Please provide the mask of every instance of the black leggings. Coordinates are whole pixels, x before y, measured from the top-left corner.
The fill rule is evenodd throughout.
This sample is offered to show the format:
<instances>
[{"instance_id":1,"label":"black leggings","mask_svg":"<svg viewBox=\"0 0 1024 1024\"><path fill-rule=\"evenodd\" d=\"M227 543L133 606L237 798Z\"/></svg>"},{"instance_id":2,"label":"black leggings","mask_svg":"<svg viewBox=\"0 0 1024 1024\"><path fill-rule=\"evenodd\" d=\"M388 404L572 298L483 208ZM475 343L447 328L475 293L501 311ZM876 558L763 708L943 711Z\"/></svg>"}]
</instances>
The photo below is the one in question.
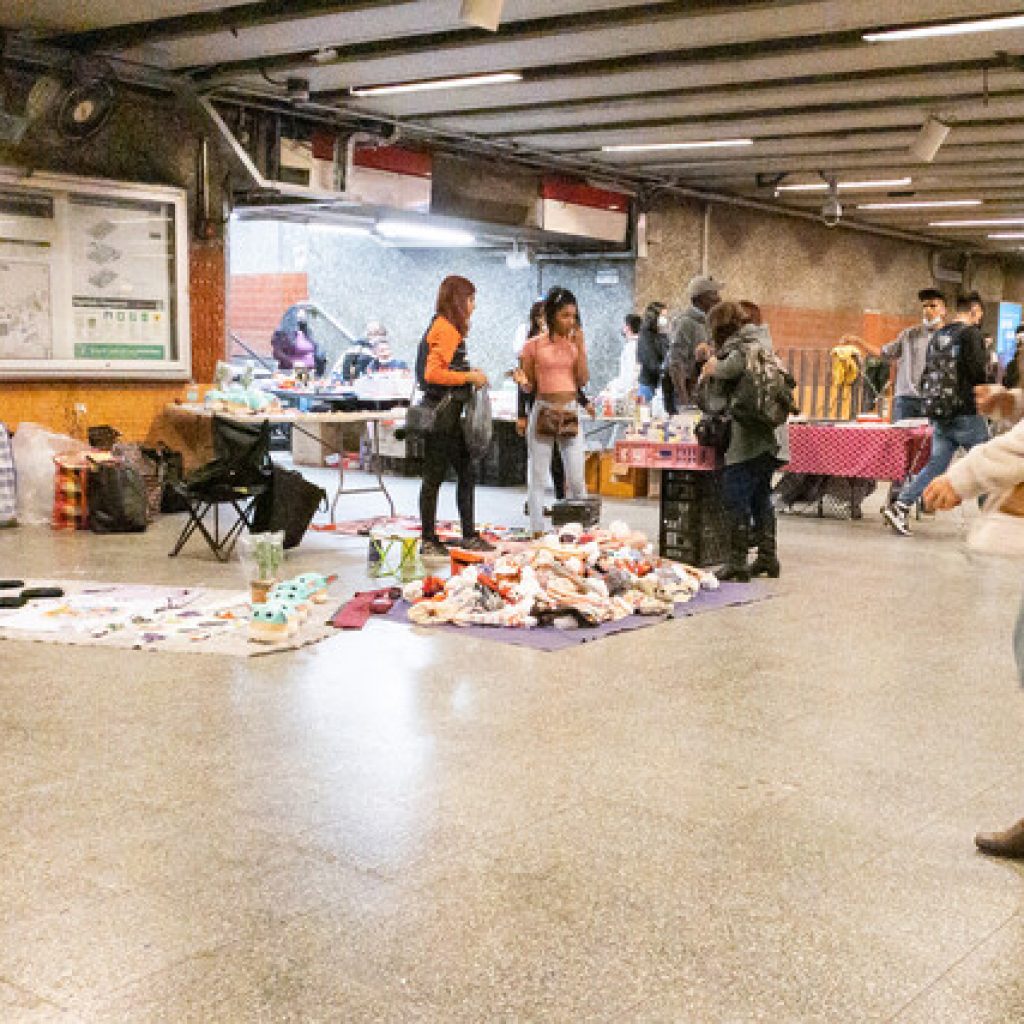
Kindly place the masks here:
<instances>
[{"instance_id":1,"label":"black leggings","mask_svg":"<svg viewBox=\"0 0 1024 1024\"><path fill-rule=\"evenodd\" d=\"M438 494L449 466L453 466L457 476L456 498L463 536L468 538L475 535L474 487L475 481L474 466L463 435L461 421L461 403L452 402L441 415L437 430L425 436L425 447L422 482L419 499L422 537L426 539L436 539L436 522Z\"/></svg>"}]
</instances>

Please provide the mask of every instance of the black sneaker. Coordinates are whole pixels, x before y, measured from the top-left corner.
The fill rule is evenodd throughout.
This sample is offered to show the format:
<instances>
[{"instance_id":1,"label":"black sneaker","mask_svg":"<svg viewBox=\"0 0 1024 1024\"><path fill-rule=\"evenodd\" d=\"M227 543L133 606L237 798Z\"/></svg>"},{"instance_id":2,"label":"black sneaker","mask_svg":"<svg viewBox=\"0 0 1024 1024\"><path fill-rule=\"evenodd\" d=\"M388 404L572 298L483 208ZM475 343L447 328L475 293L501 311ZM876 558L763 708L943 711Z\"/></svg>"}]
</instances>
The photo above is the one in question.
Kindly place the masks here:
<instances>
[{"instance_id":1,"label":"black sneaker","mask_svg":"<svg viewBox=\"0 0 1024 1024\"><path fill-rule=\"evenodd\" d=\"M430 539L422 539L420 550L420 556L423 561L445 561L449 559L449 552L447 546L442 542L436 538Z\"/></svg>"},{"instance_id":2,"label":"black sneaker","mask_svg":"<svg viewBox=\"0 0 1024 1024\"><path fill-rule=\"evenodd\" d=\"M495 546L487 541L478 534L474 534L473 536L462 539L457 546L464 550L481 553L492 552L495 550Z\"/></svg>"},{"instance_id":3,"label":"black sneaker","mask_svg":"<svg viewBox=\"0 0 1024 1024\"><path fill-rule=\"evenodd\" d=\"M883 516L889 526L896 532L903 536L911 536L909 521L910 506L897 501L883 510Z\"/></svg>"}]
</instances>

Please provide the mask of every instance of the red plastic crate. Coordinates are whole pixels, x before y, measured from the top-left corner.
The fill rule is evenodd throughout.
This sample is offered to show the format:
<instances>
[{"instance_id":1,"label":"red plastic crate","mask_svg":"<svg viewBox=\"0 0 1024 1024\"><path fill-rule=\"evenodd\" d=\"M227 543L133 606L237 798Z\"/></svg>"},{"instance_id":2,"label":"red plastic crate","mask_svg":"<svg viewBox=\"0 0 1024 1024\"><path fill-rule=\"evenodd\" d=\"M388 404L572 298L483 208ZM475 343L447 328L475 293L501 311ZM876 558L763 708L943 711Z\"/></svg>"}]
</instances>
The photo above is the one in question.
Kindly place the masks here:
<instances>
[{"instance_id":1,"label":"red plastic crate","mask_svg":"<svg viewBox=\"0 0 1024 1024\"><path fill-rule=\"evenodd\" d=\"M691 443L685 443L628 440L617 442L615 448L615 462L626 466L659 469L683 469L699 471L712 471L718 468L718 454L715 449Z\"/></svg>"}]
</instances>

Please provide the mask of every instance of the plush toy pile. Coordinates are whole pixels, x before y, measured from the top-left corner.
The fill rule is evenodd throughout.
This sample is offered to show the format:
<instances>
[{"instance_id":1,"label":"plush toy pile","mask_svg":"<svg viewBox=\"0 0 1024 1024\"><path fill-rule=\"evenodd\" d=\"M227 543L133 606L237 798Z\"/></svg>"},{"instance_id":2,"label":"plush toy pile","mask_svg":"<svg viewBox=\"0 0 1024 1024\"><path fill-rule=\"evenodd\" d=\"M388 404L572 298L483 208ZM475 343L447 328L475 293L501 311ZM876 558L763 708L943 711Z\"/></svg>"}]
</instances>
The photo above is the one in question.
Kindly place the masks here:
<instances>
[{"instance_id":1,"label":"plush toy pile","mask_svg":"<svg viewBox=\"0 0 1024 1024\"><path fill-rule=\"evenodd\" d=\"M447 581L430 577L407 585L402 594L411 605L408 616L415 625L429 625L445 623L525 628L550 625L560 628L589 627L635 615L663 615L671 612L675 604L689 601L702 589L717 589L719 584L713 573L653 556L653 546L644 534L631 531L625 523L615 522L606 530L585 530L577 524L569 524L550 535L524 545L506 545L485 562L467 567Z\"/></svg>"},{"instance_id":2,"label":"plush toy pile","mask_svg":"<svg viewBox=\"0 0 1024 1024\"><path fill-rule=\"evenodd\" d=\"M325 603L328 599L328 586L333 578L318 573L309 573L275 584L270 590L266 602L253 604L249 628L249 639L254 642L269 643L278 643L296 634L301 624L311 613L313 604Z\"/></svg>"}]
</instances>

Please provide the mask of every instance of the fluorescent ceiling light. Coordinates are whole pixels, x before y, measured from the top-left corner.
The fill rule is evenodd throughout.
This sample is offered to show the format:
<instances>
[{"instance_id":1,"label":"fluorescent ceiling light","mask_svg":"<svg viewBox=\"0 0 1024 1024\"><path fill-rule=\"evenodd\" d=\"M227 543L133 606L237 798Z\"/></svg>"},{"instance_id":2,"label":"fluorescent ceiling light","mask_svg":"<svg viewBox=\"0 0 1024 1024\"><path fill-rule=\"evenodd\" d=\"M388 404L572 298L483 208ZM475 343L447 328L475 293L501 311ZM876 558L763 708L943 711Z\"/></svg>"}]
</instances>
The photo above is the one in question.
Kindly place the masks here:
<instances>
[{"instance_id":1,"label":"fluorescent ceiling light","mask_svg":"<svg viewBox=\"0 0 1024 1024\"><path fill-rule=\"evenodd\" d=\"M992 233L988 235L988 239L999 240L1013 240L1024 239L1024 232L1005 232L1001 233Z\"/></svg>"},{"instance_id":2,"label":"fluorescent ceiling light","mask_svg":"<svg viewBox=\"0 0 1024 1024\"><path fill-rule=\"evenodd\" d=\"M502 72L441 79L434 79L387 85L360 87L354 87L349 90L350 95L357 97L367 97L407 93L503 84L514 83L522 80L522 72Z\"/></svg>"},{"instance_id":3,"label":"fluorescent ceiling light","mask_svg":"<svg viewBox=\"0 0 1024 1024\"><path fill-rule=\"evenodd\" d=\"M425 223L395 220L385 220L377 223L375 231L378 235L391 239L405 239L417 241L434 242L444 245L457 246L473 246L476 242L475 236L469 232L456 229L440 227Z\"/></svg>"},{"instance_id":4,"label":"fluorescent ceiling light","mask_svg":"<svg viewBox=\"0 0 1024 1024\"><path fill-rule=\"evenodd\" d=\"M912 184L912 178L906 177L895 179L869 180L860 181L838 182L838 190L864 190L902 188ZM776 186L776 192L826 192L829 188L829 182L822 181L820 182L783 185Z\"/></svg>"},{"instance_id":5,"label":"fluorescent ceiling light","mask_svg":"<svg viewBox=\"0 0 1024 1024\"><path fill-rule=\"evenodd\" d=\"M727 147L744 147L753 145L755 140L748 138L666 143L638 144L607 145L601 147L603 152L638 152L672 150L684 150Z\"/></svg>"},{"instance_id":6,"label":"fluorescent ceiling light","mask_svg":"<svg viewBox=\"0 0 1024 1024\"><path fill-rule=\"evenodd\" d=\"M950 23L919 26L911 28L888 30L863 34L863 40L869 42L885 42L949 36L1011 30L1024 27L1024 15L1012 15L993 18Z\"/></svg>"},{"instance_id":7,"label":"fluorescent ceiling light","mask_svg":"<svg viewBox=\"0 0 1024 1024\"><path fill-rule=\"evenodd\" d=\"M308 226L316 232L330 233L353 236L369 236L371 229L367 226L363 225L325 222L311 222Z\"/></svg>"},{"instance_id":8,"label":"fluorescent ceiling light","mask_svg":"<svg viewBox=\"0 0 1024 1024\"><path fill-rule=\"evenodd\" d=\"M858 204L857 208L863 210L906 210L932 208L974 207L982 205L982 200L972 199L974 200L948 200L892 202L885 202Z\"/></svg>"},{"instance_id":9,"label":"fluorescent ceiling light","mask_svg":"<svg viewBox=\"0 0 1024 1024\"><path fill-rule=\"evenodd\" d=\"M941 228L950 227L996 227L1003 226L1024 225L1024 217L1011 218L967 220L959 220L932 222L928 226Z\"/></svg>"}]
</instances>

